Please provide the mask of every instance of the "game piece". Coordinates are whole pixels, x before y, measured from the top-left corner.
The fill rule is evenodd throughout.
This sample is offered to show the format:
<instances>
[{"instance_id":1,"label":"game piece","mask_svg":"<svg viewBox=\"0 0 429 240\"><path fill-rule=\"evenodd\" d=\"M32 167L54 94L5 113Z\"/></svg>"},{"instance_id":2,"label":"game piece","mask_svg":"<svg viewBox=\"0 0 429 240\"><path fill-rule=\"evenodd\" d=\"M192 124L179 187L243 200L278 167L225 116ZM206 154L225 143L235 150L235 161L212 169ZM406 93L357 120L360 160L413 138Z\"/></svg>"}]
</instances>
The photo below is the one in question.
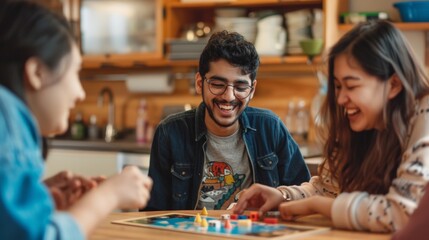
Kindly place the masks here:
<instances>
[{"instance_id":1,"label":"game piece","mask_svg":"<svg viewBox=\"0 0 429 240\"><path fill-rule=\"evenodd\" d=\"M218 220L209 220L208 222L208 226L211 227L215 228L216 229L220 229L221 225L221 222Z\"/></svg>"},{"instance_id":2,"label":"game piece","mask_svg":"<svg viewBox=\"0 0 429 240\"><path fill-rule=\"evenodd\" d=\"M230 217L231 220L237 220L238 218L238 214L231 214Z\"/></svg>"},{"instance_id":3,"label":"game piece","mask_svg":"<svg viewBox=\"0 0 429 240\"><path fill-rule=\"evenodd\" d=\"M230 214L222 214L221 216L221 220L229 220L230 218Z\"/></svg>"},{"instance_id":4,"label":"game piece","mask_svg":"<svg viewBox=\"0 0 429 240\"><path fill-rule=\"evenodd\" d=\"M231 229L232 227L230 220L225 220L224 227L226 229Z\"/></svg>"},{"instance_id":5,"label":"game piece","mask_svg":"<svg viewBox=\"0 0 429 240\"><path fill-rule=\"evenodd\" d=\"M249 218L245 215L240 215L239 214L238 219L247 219Z\"/></svg>"},{"instance_id":6,"label":"game piece","mask_svg":"<svg viewBox=\"0 0 429 240\"><path fill-rule=\"evenodd\" d=\"M200 214L197 213L196 217L195 215L195 219L194 222L198 224L200 224L202 220Z\"/></svg>"},{"instance_id":7,"label":"game piece","mask_svg":"<svg viewBox=\"0 0 429 240\"><path fill-rule=\"evenodd\" d=\"M208 227L208 223L206 219L207 218L203 218L201 222L201 227L205 228Z\"/></svg>"},{"instance_id":8,"label":"game piece","mask_svg":"<svg viewBox=\"0 0 429 240\"><path fill-rule=\"evenodd\" d=\"M252 225L252 221L249 219L239 219L237 224L238 224L239 227L251 227Z\"/></svg>"},{"instance_id":9,"label":"game piece","mask_svg":"<svg viewBox=\"0 0 429 240\"><path fill-rule=\"evenodd\" d=\"M207 216L208 214L206 207L205 206L202 210L201 215L203 216Z\"/></svg>"},{"instance_id":10,"label":"game piece","mask_svg":"<svg viewBox=\"0 0 429 240\"><path fill-rule=\"evenodd\" d=\"M267 217L265 218L264 219L264 223L269 224L278 224L278 218L271 218Z\"/></svg>"},{"instance_id":11,"label":"game piece","mask_svg":"<svg viewBox=\"0 0 429 240\"><path fill-rule=\"evenodd\" d=\"M259 213L255 211L251 211L253 212L250 212L249 217L252 221L258 221L259 219Z\"/></svg>"}]
</instances>

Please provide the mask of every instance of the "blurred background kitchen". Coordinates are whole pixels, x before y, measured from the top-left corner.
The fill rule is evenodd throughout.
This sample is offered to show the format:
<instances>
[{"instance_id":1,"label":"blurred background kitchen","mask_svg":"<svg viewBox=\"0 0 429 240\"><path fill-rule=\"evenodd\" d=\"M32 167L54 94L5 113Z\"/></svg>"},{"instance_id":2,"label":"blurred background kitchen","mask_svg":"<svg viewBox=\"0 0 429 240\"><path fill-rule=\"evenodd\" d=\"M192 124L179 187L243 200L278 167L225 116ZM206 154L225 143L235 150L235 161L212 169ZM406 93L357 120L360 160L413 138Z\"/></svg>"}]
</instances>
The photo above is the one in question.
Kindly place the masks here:
<instances>
[{"instance_id":1,"label":"blurred background kitchen","mask_svg":"<svg viewBox=\"0 0 429 240\"><path fill-rule=\"evenodd\" d=\"M199 54L213 31L223 30L236 31L255 44L262 60L258 76L258 88L250 105L270 109L283 119L290 131L298 142L312 173L316 174L317 165L320 161L321 144L316 138L314 127L317 122L316 115L326 93L326 81L324 55L340 36L358 22L373 19L389 19L399 27L410 41L420 60L428 66L429 58L429 5L428 1L418 1L422 4L407 12L407 6L393 6L398 0L178 0L38 0L68 17L84 57L80 79L88 97L76 106L70 116L70 129L65 135L49 140L51 150L47 160L46 176L65 168L84 175L110 175L122 169L124 165L131 164L138 165L144 172L148 170L151 138L158 122L168 114L193 108L201 102L201 96L195 95L193 78L197 70Z\"/></svg>"}]
</instances>

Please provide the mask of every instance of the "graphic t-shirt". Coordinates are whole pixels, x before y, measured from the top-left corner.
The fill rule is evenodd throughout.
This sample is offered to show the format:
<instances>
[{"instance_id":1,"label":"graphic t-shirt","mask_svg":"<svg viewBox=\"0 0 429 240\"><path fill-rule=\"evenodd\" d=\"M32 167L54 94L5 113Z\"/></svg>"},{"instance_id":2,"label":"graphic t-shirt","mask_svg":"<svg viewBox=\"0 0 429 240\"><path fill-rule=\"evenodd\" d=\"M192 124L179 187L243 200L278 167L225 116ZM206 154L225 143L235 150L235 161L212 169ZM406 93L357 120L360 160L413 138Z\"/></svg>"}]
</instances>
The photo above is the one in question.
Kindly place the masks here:
<instances>
[{"instance_id":1,"label":"graphic t-shirt","mask_svg":"<svg viewBox=\"0 0 429 240\"><path fill-rule=\"evenodd\" d=\"M235 195L243 189L247 188L252 184L251 169L249 165L249 158L241 134L240 130L230 136L226 137L219 137L212 134L208 133L206 146L204 174L200 188L200 194L197 208L201 209L205 207L210 210L217 209L226 209L231 203L235 202Z\"/></svg>"}]
</instances>

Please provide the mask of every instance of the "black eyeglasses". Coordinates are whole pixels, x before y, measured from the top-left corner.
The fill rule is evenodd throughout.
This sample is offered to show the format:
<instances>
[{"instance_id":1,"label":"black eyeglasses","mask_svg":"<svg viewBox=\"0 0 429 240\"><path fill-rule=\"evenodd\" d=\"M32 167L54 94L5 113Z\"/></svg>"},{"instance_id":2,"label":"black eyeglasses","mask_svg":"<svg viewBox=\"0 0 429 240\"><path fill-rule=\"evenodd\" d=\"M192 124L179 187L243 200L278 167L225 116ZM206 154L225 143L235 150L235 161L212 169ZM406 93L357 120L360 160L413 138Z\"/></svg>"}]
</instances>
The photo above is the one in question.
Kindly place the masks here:
<instances>
[{"instance_id":1,"label":"black eyeglasses","mask_svg":"<svg viewBox=\"0 0 429 240\"><path fill-rule=\"evenodd\" d=\"M212 94L216 95L220 95L224 94L228 86L234 87L233 88L233 92L235 97L239 99L244 99L248 97L253 90L253 86L250 85L246 83L242 83L228 84L225 82L221 80L215 79L208 79L204 77L208 84L209 90Z\"/></svg>"}]
</instances>

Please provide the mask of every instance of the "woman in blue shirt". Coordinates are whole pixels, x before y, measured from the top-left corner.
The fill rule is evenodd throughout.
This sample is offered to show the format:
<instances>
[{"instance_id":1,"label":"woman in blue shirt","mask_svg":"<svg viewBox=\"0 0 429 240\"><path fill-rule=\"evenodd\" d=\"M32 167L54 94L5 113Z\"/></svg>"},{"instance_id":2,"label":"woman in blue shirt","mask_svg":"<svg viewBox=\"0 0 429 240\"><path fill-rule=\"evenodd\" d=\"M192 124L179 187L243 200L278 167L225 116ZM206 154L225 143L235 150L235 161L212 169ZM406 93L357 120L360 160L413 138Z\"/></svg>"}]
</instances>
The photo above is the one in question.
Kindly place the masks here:
<instances>
[{"instance_id":1,"label":"woman in blue shirt","mask_svg":"<svg viewBox=\"0 0 429 240\"><path fill-rule=\"evenodd\" d=\"M63 212L55 210L55 206L47 187L42 183L43 163L41 151L41 137L64 132L68 126L69 110L74 107L76 101L84 99L85 94L80 83L78 74L81 63L81 56L65 20L36 4L24 1L1 1L0 7L0 69L0 239L81 239L86 237L104 217L115 208L138 208L145 207L152 184L151 180L134 167L125 168L123 172L104 181L95 188L89 191Z\"/></svg>"}]
</instances>

